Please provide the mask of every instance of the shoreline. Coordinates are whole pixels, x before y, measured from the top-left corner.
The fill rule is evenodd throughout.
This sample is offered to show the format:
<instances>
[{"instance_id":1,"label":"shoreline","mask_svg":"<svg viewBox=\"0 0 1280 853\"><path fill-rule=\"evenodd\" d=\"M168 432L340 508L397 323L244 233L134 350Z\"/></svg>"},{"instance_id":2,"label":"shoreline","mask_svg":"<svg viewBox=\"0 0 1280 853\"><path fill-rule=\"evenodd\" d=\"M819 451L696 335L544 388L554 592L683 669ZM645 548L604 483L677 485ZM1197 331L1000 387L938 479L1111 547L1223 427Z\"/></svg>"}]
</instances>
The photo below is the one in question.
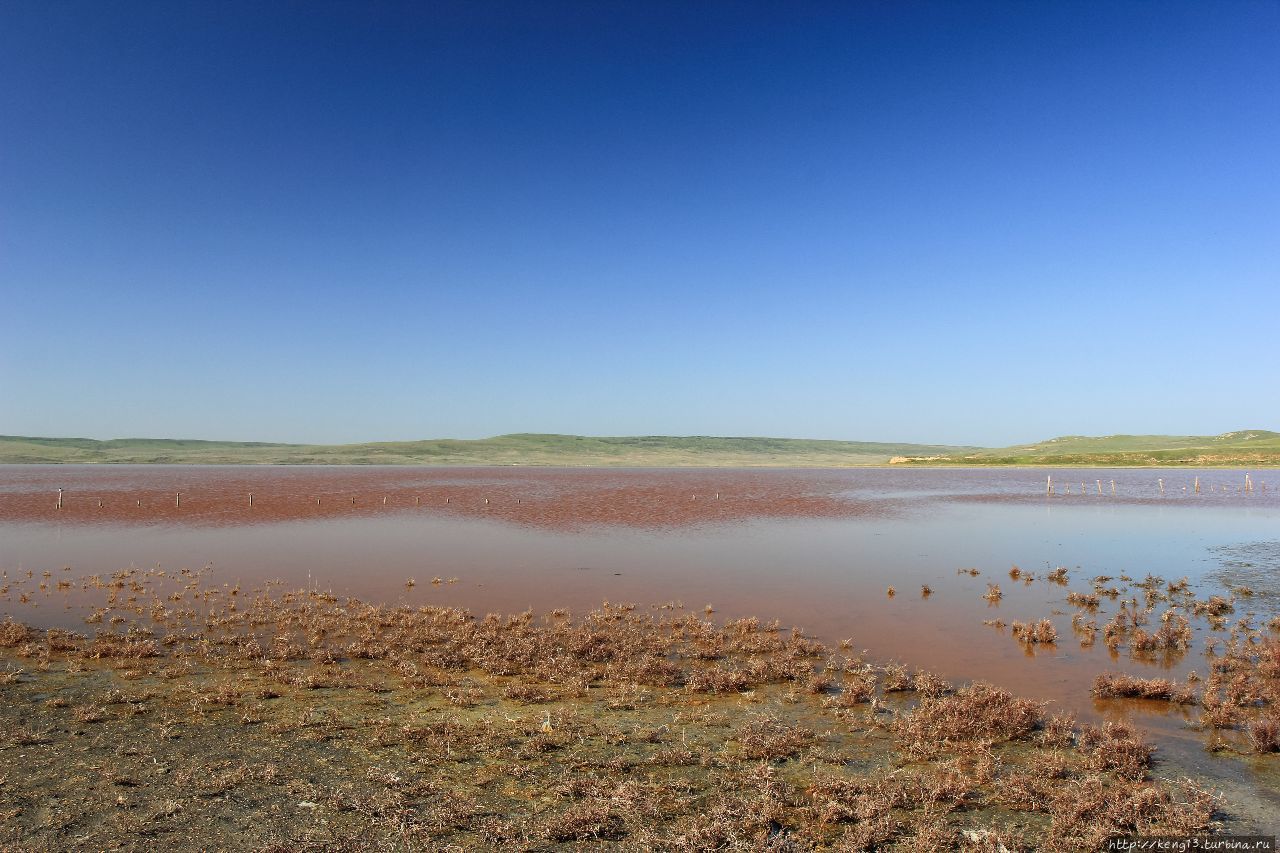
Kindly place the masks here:
<instances>
[{"instance_id":1,"label":"shoreline","mask_svg":"<svg viewBox=\"0 0 1280 853\"><path fill-rule=\"evenodd\" d=\"M60 460L18 461L0 459L0 467L68 467L72 466L147 467L339 468L362 469L375 468L456 470L469 468L504 470L513 468L543 470L581 470L585 469L675 471L683 470L736 471L798 470L803 471L901 470L1034 470L1053 469L1076 470L1086 469L1127 470L1265 470L1280 469L1280 461L1255 463L1115 464L1104 462L1061 463L1051 462L1020 463L891 464L881 463L838 465L783 462L754 464L602 464L598 462L512 463L482 463L466 461L451 463L344 462L236 461L171 461Z\"/></svg>"},{"instance_id":2,"label":"shoreline","mask_svg":"<svg viewBox=\"0 0 1280 853\"><path fill-rule=\"evenodd\" d=\"M1168 768L1134 729L1119 723L1087 725L982 683L951 685L924 671L879 664L750 617L715 625L708 614L637 613L632 605L606 605L576 618L564 610L477 617L446 607L379 607L325 593L269 589L256 595L201 585L199 573L186 574L183 599L146 604L147 577L123 574L100 581L103 593L146 617L101 619L94 637L0 622L0 715L7 717L0 752L51 762L43 777L8 778L0 789L0 828L11 842L58 846L122 832L133 841L193 830L214 838L232 824L254 826L256 844L312 842L321 826L347 840L391 839L407 828L418 843L535 847L607 842L666 848L682 837L716 839L730 849L756 849L769 838L806 850L851 843L961 846L977 837L1026 849L1094 849L1112 833L1198 834L1225 818L1232 832L1267 828L1194 784L1161 781ZM51 784L62 803L79 803L62 829L32 822ZM86 762L104 768L96 782L75 770Z\"/></svg>"},{"instance_id":3,"label":"shoreline","mask_svg":"<svg viewBox=\"0 0 1280 853\"><path fill-rule=\"evenodd\" d=\"M1280 808L1280 764L1266 739L1280 703L1280 641L1273 583L1242 569L1183 581L1183 518L1231 519L1216 542L1265 545L1227 549L1217 562L1270 565L1274 494L1236 495L1232 473L1200 478L1206 495L1155 499L1155 477L1115 474L1123 499L1043 494L1043 475L907 476L668 470L660 476L601 469L512 473L490 467L415 476L410 468L199 472L136 466L133 472L84 474L84 488L57 470L11 472L0 507L18 544L0 581L1 614L62 630L31 629L0 619L0 764L51 766L32 782L0 773L0 844L60 848L210 835L221 846L442 846L547 849L595 844L680 850L680 837L728 847L973 846L972 831L1010 848L1091 849L1100 825L1122 833L1177 829L1159 820L1189 817L1227 832L1270 831ZM1136 540L1138 560L1113 544L1093 553L1063 532L1106 536L1136 518L1155 525L1169 535ZM270 523L303 516L362 524L292 528ZM813 635L751 619L754 612L809 626ZM617 601L656 601L665 593L714 611L672 602L641 609ZM809 570L808 596L793 594L792 565ZM1063 792L1094 796L1086 813L1075 814ZM51 795L66 813L51 819L39 804ZM1163 505L1205 509L1203 517L1157 510ZM1001 544L990 552L960 544L993 537ZM51 488L69 486L64 509L54 507ZM1115 511L1049 513L1058 506Z\"/></svg>"}]
</instances>

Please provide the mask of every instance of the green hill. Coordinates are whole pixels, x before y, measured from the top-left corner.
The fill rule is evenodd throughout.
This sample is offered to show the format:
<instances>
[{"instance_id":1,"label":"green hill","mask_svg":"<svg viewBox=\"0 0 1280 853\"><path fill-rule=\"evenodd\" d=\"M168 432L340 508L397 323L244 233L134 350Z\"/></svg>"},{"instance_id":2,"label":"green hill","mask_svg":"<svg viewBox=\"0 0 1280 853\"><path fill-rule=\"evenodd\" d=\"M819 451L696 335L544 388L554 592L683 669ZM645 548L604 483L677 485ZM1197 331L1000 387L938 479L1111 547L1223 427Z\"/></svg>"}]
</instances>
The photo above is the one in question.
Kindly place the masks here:
<instances>
[{"instance_id":1,"label":"green hill","mask_svg":"<svg viewBox=\"0 0 1280 853\"><path fill-rule=\"evenodd\" d=\"M77 438L40 438L0 435L0 463L341 464L440 465L628 466L751 466L842 467L886 464L891 457L963 453L977 448L935 445L766 438L641 436L637 437L592 437L548 434L515 434L476 440L445 439L339 445L317 445L158 439L120 439L105 441Z\"/></svg>"},{"instance_id":2,"label":"green hill","mask_svg":"<svg viewBox=\"0 0 1280 853\"><path fill-rule=\"evenodd\" d=\"M1215 436L1114 435L1102 437L1065 436L1031 444L994 449L980 449L944 454L914 455L892 460L893 464L920 465L967 465L980 466L1003 465L1039 466L1156 466L1255 467L1280 465L1280 433L1266 430L1242 430Z\"/></svg>"},{"instance_id":3,"label":"green hill","mask_svg":"<svg viewBox=\"0 0 1280 853\"><path fill-rule=\"evenodd\" d=\"M546 434L515 434L475 440L444 439L335 445L322 445L163 439L124 439L106 440L0 436L0 463L60 463L488 465L656 467L842 467L892 464L923 466L1191 466L1254 467L1280 466L1280 432L1248 430L1213 436L1114 435L1101 437L1065 436L1036 443L1002 448L747 437L666 436L598 437Z\"/></svg>"}]
</instances>

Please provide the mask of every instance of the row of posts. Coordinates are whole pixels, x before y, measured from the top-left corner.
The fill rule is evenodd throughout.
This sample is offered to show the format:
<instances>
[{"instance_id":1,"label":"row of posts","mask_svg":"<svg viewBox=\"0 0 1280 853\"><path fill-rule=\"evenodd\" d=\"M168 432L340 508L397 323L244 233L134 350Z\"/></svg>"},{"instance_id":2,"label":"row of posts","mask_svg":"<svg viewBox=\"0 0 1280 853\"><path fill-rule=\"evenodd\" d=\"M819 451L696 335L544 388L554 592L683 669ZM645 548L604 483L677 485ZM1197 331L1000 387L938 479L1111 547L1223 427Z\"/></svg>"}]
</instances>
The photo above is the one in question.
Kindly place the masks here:
<instances>
[{"instance_id":1,"label":"row of posts","mask_svg":"<svg viewBox=\"0 0 1280 853\"><path fill-rule=\"evenodd\" d=\"M1249 493L1254 491L1254 485L1249 473L1245 473L1243 491ZM1050 496L1055 494L1052 475L1047 475L1045 496ZM1197 475L1194 480L1193 491L1197 494L1201 493L1200 480ZM1164 478L1158 478L1157 481L1160 494L1165 495ZM1095 481L1098 495L1102 495L1104 490L1100 479ZM1111 495L1116 496L1116 484L1114 478L1110 482L1110 489ZM1081 494L1087 493L1087 488L1084 482L1081 482ZM1070 485L1068 484L1066 493L1070 495ZM1261 489L1265 491L1265 482Z\"/></svg>"},{"instance_id":2,"label":"row of posts","mask_svg":"<svg viewBox=\"0 0 1280 853\"><path fill-rule=\"evenodd\" d=\"M1250 493L1255 490L1250 474L1246 473L1244 479L1243 492ZM1051 496L1055 494L1052 475L1047 475L1045 496ZM64 505L64 489L57 489L57 498L56 509L61 510ZM1193 491L1197 494L1201 493L1200 480L1198 476L1194 480ZM1164 479L1159 477L1157 481L1160 494L1165 495ZM1099 479L1095 481L1098 496L1103 494L1103 482ZM181 508L181 492L175 492L175 508ZM1116 483L1113 478L1110 482L1110 492L1112 496L1116 496ZM254 495L251 491L248 495L248 503L249 507L254 507ZM1081 481L1081 494L1085 494L1087 490L1085 483ZM420 506L420 497L414 497L414 506ZM382 501L383 505L387 505L388 497L384 496ZM490 499L484 498L485 505L490 505ZM352 496L351 501L353 506L356 502L356 498ZM316 498L316 506L320 505L320 498ZM1070 494L1070 485L1068 485L1066 494ZM715 493L715 498L720 498L719 493ZM1265 492L1265 482L1261 486ZM450 498L446 498L446 504L450 502ZM696 500L696 494L691 499Z\"/></svg>"}]
</instances>

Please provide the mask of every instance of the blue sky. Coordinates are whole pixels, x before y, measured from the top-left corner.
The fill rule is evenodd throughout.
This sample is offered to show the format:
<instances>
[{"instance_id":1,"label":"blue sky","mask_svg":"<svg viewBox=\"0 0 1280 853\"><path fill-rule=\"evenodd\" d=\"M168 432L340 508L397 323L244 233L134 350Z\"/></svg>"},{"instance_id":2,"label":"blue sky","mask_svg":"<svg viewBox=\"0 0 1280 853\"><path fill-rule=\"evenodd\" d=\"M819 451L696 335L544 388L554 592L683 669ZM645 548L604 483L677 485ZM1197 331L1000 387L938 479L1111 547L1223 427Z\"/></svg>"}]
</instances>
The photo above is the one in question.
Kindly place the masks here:
<instances>
[{"instance_id":1,"label":"blue sky","mask_svg":"<svg viewBox=\"0 0 1280 853\"><path fill-rule=\"evenodd\" d=\"M484 436L508 432L763 435L999 445L1069 433L1214 433L1245 427L1280 428L1277 345L1280 290L1280 3L450 3L22 2L0 3L0 434L334 441Z\"/></svg>"}]
</instances>

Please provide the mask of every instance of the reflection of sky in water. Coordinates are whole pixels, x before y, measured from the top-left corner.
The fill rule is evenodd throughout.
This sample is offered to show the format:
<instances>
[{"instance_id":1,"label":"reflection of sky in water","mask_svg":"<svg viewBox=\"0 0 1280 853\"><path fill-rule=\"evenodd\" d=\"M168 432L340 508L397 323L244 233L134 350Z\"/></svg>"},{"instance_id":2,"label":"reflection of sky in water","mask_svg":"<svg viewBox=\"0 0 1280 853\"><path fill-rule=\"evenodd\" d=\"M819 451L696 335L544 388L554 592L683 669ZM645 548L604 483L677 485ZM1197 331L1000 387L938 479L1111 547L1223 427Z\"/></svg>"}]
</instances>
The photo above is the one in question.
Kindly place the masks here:
<instances>
[{"instance_id":1,"label":"reflection of sky in water","mask_svg":"<svg viewBox=\"0 0 1280 853\"><path fill-rule=\"evenodd\" d=\"M213 564L212 582L253 586L271 577L295 588L311 583L366 600L459 606L481 613L567 606L580 613L606 600L650 605L679 600L691 611L712 604L720 618L753 615L800 627L830 642L846 639L880 659L899 658L956 677L981 677L1007 682L1014 673L1019 686L1050 699L1087 689L1087 680L1103 668L1124 668L1149 674L1163 665L1111 658L1101 643L1084 650L1071 638L1067 589L1085 590L1094 575L1188 577L1206 593L1216 591L1223 563L1241 562L1250 543L1275 542L1280 510L1269 501L1171 499L1165 503L1022 498L1039 471L881 471L815 472L812 480L828 493L846 477L856 498L880 497L894 506L892 514L841 518L742 519L688 527L594 525L572 530L412 512L248 525L204 526L0 522L0 566L14 579L33 569L38 583L41 571L71 566L77 576L126 568L196 569ZM1064 640L1033 655L982 620L1024 621L1053 614ZM34 595L38 608L16 602L16 587L0 609L36 623L81 627L79 611L64 608L72 594ZM1071 571L1070 587L1012 581L1007 572L1013 563L1036 575L1061 564ZM505 482L527 481L527 500L555 486L557 474L499 472L491 475ZM777 475L755 473L741 481L752 488L806 487L803 471ZM682 474L632 471L617 478L630 483L666 482ZM1204 664L1196 655L1164 663L1174 675ZM1188 473L1143 471L1115 472L1130 478L1165 476L1166 486ZM1005 596L995 608L981 598L988 582L1000 584ZM1237 479L1237 472L1199 472L1203 489L1218 475ZM1115 611L1114 602L1104 602L1100 625ZM1014 500L970 500L972 496L1017 496ZM979 576L957 575L957 568L979 568ZM926 582L935 592L925 600L919 592ZM454 475L473 484L476 471ZM888 600L884 590L892 584L899 594Z\"/></svg>"},{"instance_id":2,"label":"reflection of sky in water","mask_svg":"<svg viewBox=\"0 0 1280 853\"><path fill-rule=\"evenodd\" d=\"M1240 543L1212 548L1213 559L1220 565L1211 575L1211 581L1226 587L1243 592L1242 588L1247 588L1251 594L1247 599L1247 606L1267 618L1280 615L1280 540Z\"/></svg>"},{"instance_id":3,"label":"reflection of sky in water","mask_svg":"<svg viewBox=\"0 0 1280 853\"><path fill-rule=\"evenodd\" d=\"M1076 496L1044 500L1042 471L867 471L726 475L692 472L559 473L395 472L408 487L449 477L472 487L480 480L518 486L527 504L562 491L580 475L598 489L611 483L684 485L686 477L717 477L770 499L784 488L885 503L892 512L832 518L735 518L690 526L546 525L403 511L345 517L246 524L185 525L166 520L147 524L0 521L0 563L13 587L0 609L25 621L85 630L80 592L35 591L45 569L58 579L126 568L198 569L212 563L211 583L252 586L279 578L290 588L312 584L373 602L462 606L478 614L568 607L579 614L607 600L647 606L679 601L691 613L713 604L718 619L749 615L800 627L830 643L846 639L878 660L898 659L954 679L984 679L1092 720L1124 713L1124 704L1093 703L1088 694L1092 678L1103 670L1184 678L1189 670L1208 671L1198 647L1212 632L1199 620L1193 621L1197 648L1183 658L1143 661L1108 651L1100 640L1084 649L1072 635L1067 590L1087 591L1094 575L1189 577L1202 597L1244 583L1259 593L1240 602L1232 622L1250 609L1266 615L1280 599L1280 507L1274 489L1248 497L1219 490L1242 479L1240 472L1135 471L1073 472ZM1205 759L1199 736L1185 729L1182 710L1140 716L1179 763L1200 765ZM1052 617L1061 636L1057 645L1028 650L983 620L1027 621ZM1013 581L1007 573L1013 563L1038 576L1059 565L1071 571L1069 586ZM1114 472L1123 497L1079 498L1078 482L1103 479L1106 489ZM999 583L1005 597L994 607L981 598L989 583ZM1181 485L1199 475L1203 491L1200 497L1182 497ZM150 581L162 595L180 588L183 578ZM1105 624L1117 607L1105 598L1096 623ZM1164 476L1168 498L1159 501L1156 476ZM981 570L977 578L956 573L967 566ZM24 590L38 607L16 600ZM925 582L935 591L926 599L919 592Z\"/></svg>"}]
</instances>

